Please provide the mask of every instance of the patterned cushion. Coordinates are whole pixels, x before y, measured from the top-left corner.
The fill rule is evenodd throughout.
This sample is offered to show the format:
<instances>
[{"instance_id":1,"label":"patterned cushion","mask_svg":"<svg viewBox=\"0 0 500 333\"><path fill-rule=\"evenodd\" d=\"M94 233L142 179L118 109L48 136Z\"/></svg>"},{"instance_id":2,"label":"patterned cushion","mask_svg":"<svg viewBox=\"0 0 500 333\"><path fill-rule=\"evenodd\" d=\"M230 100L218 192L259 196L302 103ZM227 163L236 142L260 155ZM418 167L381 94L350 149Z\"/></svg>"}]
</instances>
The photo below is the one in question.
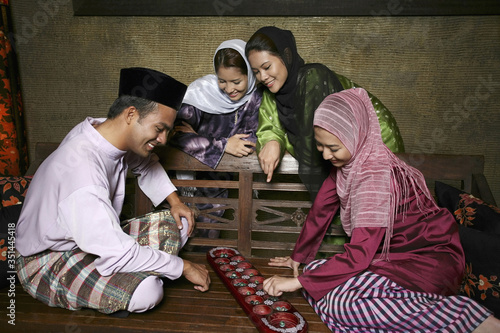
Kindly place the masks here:
<instances>
[{"instance_id":1,"label":"patterned cushion","mask_svg":"<svg viewBox=\"0 0 500 333\"><path fill-rule=\"evenodd\" d=\"M464 249L466 261L466 269L464 279L461 287L460 294L465 295L475 300L494 312L496 317L500 317L500 301L499 297L500 287L498 278L500 273L500 263L497 256L500 252L500 235L484 232L461 226L459 228L461 242Z\"/></svg>"},{"instance_id":2,"label":"patterned cushion","mask_svg":"<svg viewBox=\"0 0 500 333\"><path fill-rule=\"evenodd\" d=\"M25 176L23 177L0 177L0 192L1 196L0 207L5 207L22 203L26 194L27 189L32 179L32 176Z\"/></svg>"},{"instance_id":3,"label":"patterned cushion","mask_svg":"<svg viewBox=\"0 0 500 333\"><path fill-rule=\"evenodd\" d=\"M467 193L448 185L437 181L435 185L435 190L439 206L449 209L453 213L458 223L467 227L486 232L491 232L500 235L500 209L492 205L486 203L470 194Z\"/></svg>"},{"instance_id":4,"label":"patterned cushion","mask_svg":"<svg viewBox=\"0 0 500 333\"><path fill-rule=\"evenodd\" d=\"M447 208L454 216L459 225L460 239L465 253L466 269L460 293L473 299L494 312L496 317L500 317L500 286L498 277L500 273L500 261L497 256L500 251L500 208L487 204L471 195L441 182L436 182L435 190L438 203L441 207Z\"/></svg>"}]
</instances>

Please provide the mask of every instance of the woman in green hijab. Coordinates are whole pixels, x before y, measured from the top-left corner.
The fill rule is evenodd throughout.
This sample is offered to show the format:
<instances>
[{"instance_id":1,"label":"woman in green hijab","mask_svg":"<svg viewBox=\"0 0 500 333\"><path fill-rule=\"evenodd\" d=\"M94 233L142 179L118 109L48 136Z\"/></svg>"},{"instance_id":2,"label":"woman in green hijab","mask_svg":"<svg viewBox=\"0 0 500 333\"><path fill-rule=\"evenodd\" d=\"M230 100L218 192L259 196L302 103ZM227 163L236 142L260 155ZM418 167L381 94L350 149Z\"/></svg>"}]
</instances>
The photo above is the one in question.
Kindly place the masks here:
<instances>
[{"instance_id":1,"label":"woman in green hijab","mask_svg":"<svg viewBox=\"0 0 500 333\"><path fill-rule=\"evenodd\" d=\"M325 162L316 148L312 123L314 112L325 97L335 92L359 86L350 80L332 71L324 65L317 63L306 64L297 51L295 39L291 32L274 27L263 27L254 34L247 43L245 52L257 80L266 87L259 112L259 127L257 133L257 151L262 169L267 175L267 181L271 180L274 171L286 150L299 161L299 176L308 189L313 202L318 191L331 168L331 164ZM383 142L394 152L404 152L404 144L395 120L387 108L374 96L369 94L379 120Z\"/></svg>"}]
</instances>

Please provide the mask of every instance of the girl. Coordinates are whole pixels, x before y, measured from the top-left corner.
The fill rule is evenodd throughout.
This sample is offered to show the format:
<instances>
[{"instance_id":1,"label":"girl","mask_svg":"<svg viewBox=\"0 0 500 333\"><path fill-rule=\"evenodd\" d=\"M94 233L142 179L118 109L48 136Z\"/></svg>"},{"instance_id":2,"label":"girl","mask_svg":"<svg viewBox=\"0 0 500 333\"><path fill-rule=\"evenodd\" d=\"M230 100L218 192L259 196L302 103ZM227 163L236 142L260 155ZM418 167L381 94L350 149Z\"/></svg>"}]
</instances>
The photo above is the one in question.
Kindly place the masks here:
<instances>
[{"instance_id":1,"label":"girl","mask_svg":"<svg viewBox=\"0 0 500 333\"><path fill-rule=\"evenodd\" d=\"M271 180L273 173L286 149L299 160L299 173L302 181L308 188L312 201L330 170L330 166L322 160L321 155L315 150L312 128L313 113L324 98L332 93L356 86L353 82L335 73L322 64L305 64L303 59L298 54L294 36L290 31L272 27L263 27L256 32L247 43L245 52L257 79L267 88L264 94L260 112L257 149L260 163L264 172L268 175L267 181ZM390 113L375 96L371 96L372 101L376 108L382 130L383 139L390 149L397 153L404 151L403 141L400 135L396 122ZM270 97L273 93L277 104L274 104L274 98Z\"/></svg>"},{"instance_id":2,"label":"girl","mask_svg":"<svg viewBox=\"0 0 500 333\"><path fill-rule=\"evenodd\" d=\"M294 272L294 279L275 276L264 281L264 290L275 296L302 288L305 296L317 313L331 330L337 332L470 332L483 323L482 327L499 324L490 311L466 297L456 296L463 274L465 263L455 220L447 210L437 207L420 172L401 161L383 143L376 114L367 92L359 87L330 95L321 104L315 113L313 122L317 149L334 167L322 187L308 215L291 257L271 259L269 265L291 267ZM314 260L322 238L339 206L343 228L351 238L350 243L345 245L345 252L326 259ZM297 271L300 263L308 263L300 277Z\"/></svg>"},{"instance_id":3,"label":"girl","mask_svg":"<svg viewBox=\"0 0 500 333\"><path fill-rule=\"evenodd\" d=\"M246 156L254 151L258 121L258 112L262 94L255 86L255 78L244 55L245 42L238 39L226 41L220 44L215 53L214 60L215 75L211 74L198 79L189 85L181 108L178 113L176 120L175 134L171 140L172 144L212 168L216 168L224 153L228 153L238 157ZM224 198L228 196L228 189L210 188L197 188L192 195L198 196ZM230 177L230 175L217 173L197 173L196 178ZM202 235L217 239L219 233L217 230L201 231ZM219 205L205 204L197 206L200 210L204 210L217 207ZM210 222L216 222L211 218L200 216L197 221ZM213 210L212 216L219 217L225 212ZM192 175L178 175L178 177L192 177Z\"/></svg>"}]
</instances>

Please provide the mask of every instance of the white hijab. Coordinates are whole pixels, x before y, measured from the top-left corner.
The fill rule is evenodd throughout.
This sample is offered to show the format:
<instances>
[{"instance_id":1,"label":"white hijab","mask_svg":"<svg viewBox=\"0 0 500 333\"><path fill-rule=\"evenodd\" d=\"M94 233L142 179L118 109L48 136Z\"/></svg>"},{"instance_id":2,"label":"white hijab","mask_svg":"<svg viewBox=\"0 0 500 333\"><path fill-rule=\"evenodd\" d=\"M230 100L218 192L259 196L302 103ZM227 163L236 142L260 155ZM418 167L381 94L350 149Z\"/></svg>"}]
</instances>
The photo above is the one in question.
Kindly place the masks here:
<instances>
[{"instance_id":1,"label":"white hijab","mask_svg":"<svg viewBox=\"0 0 500 333\"><path fill-rule=\"evenodd\" d=\"M245 56L245 48L246 44L243 40L237 39L223 41L216 50L214 56L220 49L230 48L236 50L243 58L247 66L248 78L248 89L245 95L238 101L232 101L227 94L222 91L218 85L218 77L214 74L207 75L196 80L189 85L183 100L183 103L191 105L205 112L212 114L224 114L233 112L246 103L250 98L255 89L255 79L249 63Z\"/></svg>"}]
</instances>

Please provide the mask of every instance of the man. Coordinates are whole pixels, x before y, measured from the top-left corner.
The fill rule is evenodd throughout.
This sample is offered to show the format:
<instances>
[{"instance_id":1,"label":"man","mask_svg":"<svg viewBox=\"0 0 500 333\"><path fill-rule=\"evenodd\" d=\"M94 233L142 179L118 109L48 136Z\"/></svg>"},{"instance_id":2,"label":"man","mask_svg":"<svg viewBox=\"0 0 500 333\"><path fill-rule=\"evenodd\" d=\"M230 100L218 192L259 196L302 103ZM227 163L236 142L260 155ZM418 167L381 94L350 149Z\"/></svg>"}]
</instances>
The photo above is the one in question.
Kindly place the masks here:
<instances>
[{"instance_id":1,"label":"man","mask_svg":"<svg viewBox=\"0 0 500 333\"><path fill-rule=\"evenodd\" d=\"M104 313L143 312L155 306L164 297L161 277L176 279L183 275L201 291L208 290L210 279L206 267L184 260L177 256L178 251L194 228L194 213L181 202L172 183L152 150L156 145L165 144L187 87L166 74L143 68L129 68L121 70L119 96L110 108L107 119L95 119L89 117L70 131L55 152L44 161L35 174L28 191L17 227L16 249L19 253L16 270L24 289L35 298L49 305L75 310L83 307L92 308ZM170 206L170 210L152 213L121 226L119 218L124 199L127 169L138 176L138 184L156 207L166 199Z\"/></svg>"}]
</instances>

